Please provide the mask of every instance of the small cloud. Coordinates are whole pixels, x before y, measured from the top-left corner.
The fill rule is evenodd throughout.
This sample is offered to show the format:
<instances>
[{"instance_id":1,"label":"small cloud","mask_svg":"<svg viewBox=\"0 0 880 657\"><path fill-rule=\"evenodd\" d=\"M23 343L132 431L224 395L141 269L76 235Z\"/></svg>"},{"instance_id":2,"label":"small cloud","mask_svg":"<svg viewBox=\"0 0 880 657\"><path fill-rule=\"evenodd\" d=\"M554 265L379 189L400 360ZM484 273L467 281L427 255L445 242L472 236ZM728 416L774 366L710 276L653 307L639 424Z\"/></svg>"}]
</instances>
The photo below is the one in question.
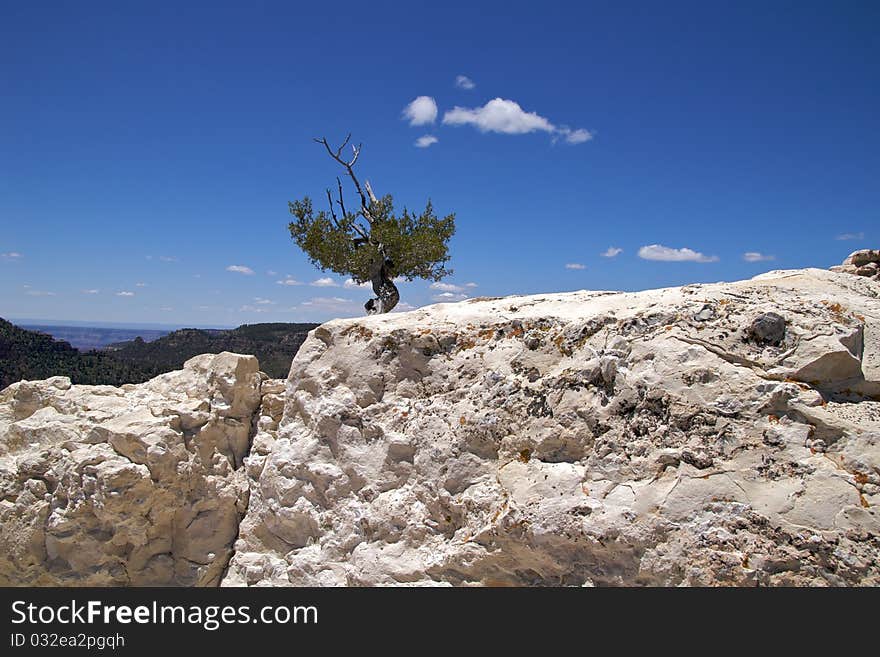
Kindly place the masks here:
<instances>
[{"instance_id":1,"label":"small cloud","mask_svg":"<svg viewBox=\"0 0 880 657\"><path fill-rule=\"evenodd\" d=\"M242 265L231 265L226 267L226 271L244 274L245 275L253 275L254 271L250 268L246 266Z\"/></svg>"},{"instance_id":2,"label":"small cloud","mask_svg":"<svg viewBox=\"0 0 880 657\"><path fill-rule=\"evenodd\" d=\"M464 287L469 288L474 288L479 287L477 286L479 285L474 282L469 282L465 284Z\"/></svg>"},{"instance_id":3,"label":"small cloud","mask_svg":"<svg viewBox=\"0 0 880 657\"><path fill-rule=\"evenodd\" d=\"M147 285L146 283L142 282L137 282L136 285L136 287L146 287Z\"/></svg>"},{"instance_id":4,"label":"small cloud","mask_svg":"<svg viewBox=\"0 0 880 657\"><path fill-rule=\"evenodd\" d=\"M555 139L562 138L569 144L583 143L593 137L586 129L573 129L566 126L556 126L546 118L534 112L527 112L515 101L499 98L495 98L483 106L474 108L455 107L445 113L442 122L446 125L472 125L481 132L492 132L504 134L525 134L539 131L551 134Z\"/></svg>"},{"instance_id":5,"label":"small cloud","mask_svg":"<svg viewBox=\"0 0 880 657\"><path fill-rule=\"evenodd\" d=\"M259 297L255 297L254 302L259 305L275 305L276 302L269 299Z\"/></svg>"},{"instance_id":6,"label":"small cloud","mask_svg":"<svg viewBox=\"0 0 880 657\"><path fill-rule=\"evenodd\" d=\"M572 145L586 142L593 139L593 135L585 129L578 129L572 130L566 127L559 128L559 132L563 137L565 142Z\"/></svg>"},{"instance_id":7,"label":"small cloud","mask_svg":"<svg viewBox=\"0 0 880 657\"><path fill-rule=\"evenodd\" d=\"M193 277L198 279L201 278L201 274L197 274L199 273L195 274L194 273Z\"/></svg>"},{"instance_id":8,"label":"small cloud","mask_svg":"<svg viewBox=\"0 0 880 657\"><path fill-rule=\"evenodd\" d=\"M271 270L267 270L266 275L272 277L274 277L278 275L276 271Z\"/></svg>"},{"instance_id":9,"label":"small cloud","mask_svg":"<svg viewBox=\"0 0 880 657\"><path fill-rule=\"evenodd\" d=\"M116 293L116 296L125 297L131 297L135 296L135 293L130 291L121 291Z\"/></svg>"},{"instance_id":10,"label":"small cloud","mask_svg":"<svg viewBox=\"0 0 880 657\"><path fill-rule=\"evenodd\" d=\"M613 258L623 252L623 249L621 248L611 246L607 250L600 254L603 257L609 258Z\"/></svg>"},{"instance_id":11,"label":"small cloud","mask_svg":"<svg viewBox=\"0 0 880 657\"><path fill-rule=\"evenodd\" d=\"M302 283L296 280L288 275L285 279L275 281L278 285L291 286L295 286L302 285Z\"/></svg>"},{"instance_id":12,"label":"small cloud","mask_svg":"<svg viewBox=\"0 0 880 657\"><path fill-rule=\"evenodd\" d=\"M311 286L320 287L338 287L338 283L329 277L323 277L316 280L310 283Z\"/></svg>"},{"instance_id":13,"label":"small cloud","mask_svg":"<svg viewBox=\"0 0 880 657\"><path fill-rule=\"evenodd\" d=\"M460 301L469 298L468 295L461 293L443 292L443 293L436 295L432 297L433 300L439 302L451 302Z\"/></svg>"},{"instance_id":14,"label":"small cloud","mask_svg":"<svg viewBox=\"0 0 880 657\"><path fill-rule=\"evenodd\" d=\"M18 252L12 251L10 252L0 253L0 257L4 260L13 261L19 260L23 258L23 255Z\"/></svg>"},{"instance_id":15,"label":"small cloud","mask_svg":"<svg viewBox=\"0 0 880 657\"><path fill-rule=\"evenodd\" d=\"M437 105L433 97L425 96L419 96L406 106L402 113L404 118L409 121L410 126L417 126L435 123L437 117L438 111Z\"/></svg>"},{"instance_id":16,"label":"small cloud","mask_svg":"<svg viewBox=\"0 0 880 657\"><path fill-rule=\"evenodd\" d=\"M369 282L358 283L351 278L349 278L344 282L343 287L347 289L365 288L367 289L371 288L371 283Z\"/></svg>"},{"instance_id":17,"label":"small cloud","mask_svg":"<svg viewBox=\"0 0 880 657\"><path fill-rule=\"evenodd\" d=\"M565 266L566 269L573 270L582 270L586 269L586 266L580 263L567 263Z\"/></svg>"},{"instance_id":18,"label":"small cloud","mask_svg":"<svg viewBox=\"0 0 880 657\"><path fill-rule=\"evenodd\" d=\"M463 292L465 286L461 286L448 283L439 282L435 282L430 284L429 288L433 290L437 290L445 292L454 292L459 293Z\"/></svg>"},{"instance_id":19,"label":"small cloud","mask_svg":"<svg viewBox=\"0 0 880 657\"><path fill-rule=\"evenodd\" d=\"M168 262L178 262L179 258L175 256L159 256L159 260L161 261ZM148 259L150 258L148 255Z\"/></svg>"},{"instance_id":20,"label":"small cloud","mask_svg":"<svg viewBox=\"0 0 880 657\"><path fill-rule=\"evenodd\" d=\"M30 289L26 290L26 295L39 297L52 296L56 296L56 293L49 291L45 291ZM29 287L28 285L24 287Z\"/></svg>"},{"instance_id":21,"label":"small cloud","mask_svg":"<svg viewBox=\"0 0 880 657\"><path fill-rule=\"evenodd\" d=\"M165 306L161 307L160 306L160 310L165 312L169 312L174 310L173 307Z\"/></svg>"},{"instance_id":22,"label":"small cloud","mask_svg":"<svg viewBox=\"0 0 880 657\"><path fill-rule=\"evenodd\" d=\"M399 302L391 312L405 312L416 309L416 307L406 302Z\"/></svg>"},{"instance_id":23,"label":"small cloud","mask_svg":"<svg viewBox=\"0 0 880 657\"><path fill-rule=\"evenodd\" d=\"M757 252L747 252L742 255L743 260L749 262L753 262L770 261L775 260L775 256L771 255L767 255Z\"/></svg>"},{"instance_id":24,"label":"small cloud","mask_svg":"<svg viewBox=\"0 0 880 657\"><path fill-rule=\"evenodd\" d=\"M715 262L720 259L716 256L707 256L701 253L688 248L672 248L661 245L654 244L641 247L638 252L638 256L643 259L655 261L676 262L683 262L687 261L704 263Z\"/></svg>"},{"instance_id":25,"label":"small cloud","mask_svg":"<svg viewBox=\"0 0 880 657\"><path fill-rule=\"evenodd\" d=\"M251 305L244 305L239 308L239 312L244 312L263 313L268 311L268 309L262 307L258 307Z\"/></svg>"},{"instance_id":26,"label":"small cloud","mask_svg":"<svg viewBox=\"0 0 880 657\"><path fill-rule=\"evenodd\" d=\"M426 148L440 141L435 136L431 135L424 135L416 140L414 145L419 148Z\"/></svg>"},{"instance_id":27,"label":"small cloud","mask_svg":"<svg viewBox=\"0 0 880 657\"><path fill-rule=\"evenodd\" d=\"M476 85L470 78L464 75L458 75L455 80L455 86L462 89L469 90L474 89Z\"/></svg>"},{"instance_id":28,"label":"small cloud","mask_svg":"<svg viewBox=\"0 0 880 657\"><path fill-rule=\"evenodd\" d=\"M98 289L84 289L80 291L84 294L88 294L92 295L97 294L100 292Z\"/></svg>"},{"instance_id":29,"label":"small cloud","mask_svg":"<svg viewBox=\"0 0 880 657\"><path fill-rule=\"evenodd\" d=\"M859 232L857 233L845 233L837 235L834 239L842 241L860 240L864 239L864 232Z\"/></svg>"},{"instance_id":30,"label":"small cloud","mask_svg":"<svg viewBox=\"0 0 880 657\"><path fill-rule=\"evenodd\" d=\"M339 297L314 297L309 300L303 302L299 305L309 307L336 308L353 303L352 300Z\"/></svg>"}]
</instances>

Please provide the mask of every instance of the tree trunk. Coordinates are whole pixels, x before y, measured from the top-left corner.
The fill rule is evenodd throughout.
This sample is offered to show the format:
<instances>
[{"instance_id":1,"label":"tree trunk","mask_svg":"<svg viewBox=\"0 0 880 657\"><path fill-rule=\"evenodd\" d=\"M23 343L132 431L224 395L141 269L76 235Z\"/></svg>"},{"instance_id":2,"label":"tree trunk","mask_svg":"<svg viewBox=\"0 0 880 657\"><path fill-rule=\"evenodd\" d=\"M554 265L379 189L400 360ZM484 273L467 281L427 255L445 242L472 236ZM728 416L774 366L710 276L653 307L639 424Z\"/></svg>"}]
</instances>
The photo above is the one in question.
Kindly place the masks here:
<instances>
[{"instance_id":1,"label":"tree trunk","mask_svg":"<svg viewBox=\"0 0 880 657\"><path fill-rule=\"evenodd\" d=\"M389 312L396 306L399 301L399 292L393 281L392 269L393 265L392 260L385 258L378 262L382 263L375 268L371 280L373 292L377 295L375 299L371 299L365 304L365 308L368 315L383 314Z\"/></svg>"}]
</instances>

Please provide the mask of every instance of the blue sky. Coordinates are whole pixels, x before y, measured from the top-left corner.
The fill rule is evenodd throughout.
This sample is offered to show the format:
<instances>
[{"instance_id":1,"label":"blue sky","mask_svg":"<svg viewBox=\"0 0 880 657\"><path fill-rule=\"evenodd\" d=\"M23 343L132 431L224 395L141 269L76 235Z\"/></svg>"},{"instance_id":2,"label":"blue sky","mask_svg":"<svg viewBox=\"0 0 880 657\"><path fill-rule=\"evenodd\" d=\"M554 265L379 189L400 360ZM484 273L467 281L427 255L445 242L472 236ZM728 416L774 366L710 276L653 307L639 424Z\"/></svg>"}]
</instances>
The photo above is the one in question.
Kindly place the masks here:
<instances>
[{"instance_id":1,"label":"blue sky","mask_svg":"<svg viewBox=\"0 0 880 657\"><path fill-rule=\"evenodd\" d=\"M592 289L635 289L746 278L769 269L836 265L853 249L880 245L880 66L880 4L865 2L523 3L290 3L35 3L4 3L0 45L0 317L228 326L261 321L315 321L360 314L369 291L344 287L344 279L313 269L289 238L287 202L308 194L318 201L339 172L311 137L340 141L349 132L365 145L357 170L380 194L392 193L400 207L421 208L430 196L438 213L458 215L448 289L432 289L424 282L402 284L402 300L413 307L458 297ZM423 95L435 102L421 101L408 117L403 109ZM438 140L423 148L415 143L425 135Z\"/></svg>"}]
</instances>

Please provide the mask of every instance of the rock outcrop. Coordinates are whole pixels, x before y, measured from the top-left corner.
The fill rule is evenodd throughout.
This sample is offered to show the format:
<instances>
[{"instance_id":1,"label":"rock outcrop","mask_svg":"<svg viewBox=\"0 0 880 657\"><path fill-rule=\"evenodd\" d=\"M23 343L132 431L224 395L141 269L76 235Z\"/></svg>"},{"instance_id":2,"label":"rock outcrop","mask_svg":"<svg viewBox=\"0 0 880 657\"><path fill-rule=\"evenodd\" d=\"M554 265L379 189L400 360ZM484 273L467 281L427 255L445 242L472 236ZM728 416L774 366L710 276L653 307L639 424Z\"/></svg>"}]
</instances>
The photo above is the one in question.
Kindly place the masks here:
<instances>
[{"instance_id":1,"label":"rock outcrop","mask_svg":"<svg viewBox=\"0 0 880 657\"><path fill-rule=\"evenodd\" d=\"M379 585L396 584L631 585L880 584L880 404L876 382L880 379L880 287L872 281L816 270L771 273L750 281L623 294L595 292L486 299L439 305L400 315L330 322L315 330L293 361L279 430L266 432L245 463L251 486L250 502L224 585ZM771 311L784 321L764 317L765 334L753 328L756 318Z\"/></svg>"},{"instance_id":2,"label":"rock outcrop","mask_svg":"<svg viewBox=\"0 0 880 657\"><path fill-rule=\"evenodd\" d=\"M142 384L121 387L72 385L65 377L12 384L0 394L0 583L7 585L217 585L226 566L247 504L247 485L241 465L249 449L253 426L260 403L261 374L255 357L226 353L198 356L186 362L184 370L162 375Z\"/></svg>"},{"instance_id":3,"label":"rock outcrop","mask_svg":"<svg viewBox=\"0 0 880 657\"><path fill-rule=\"evenodd\" d=\"M287 382L263 379L250 359L229 354L187 364L187 370L123 389L68 387L63 379L15 384L0 396L1 548L0 579L8 583L120 583L261 585L878 585L880 572L880 284L868 278L811 269L772 272L747 281L628 293L588 292L470 300L399 314L329 322L314 330L295 358Z\"/></svg>"},{"instance_id":4,"label":"rock outcrop","mask_svg":"<svg viewBox=\"0 0 880 657\"><path fill-rule=\"evenodd\" d=\"M830 267L831 271L843 273L847 273L865 277L880 281L880 250L870 249L862 249L852 253L838 266Z\"/></svg>"}]
</instances>

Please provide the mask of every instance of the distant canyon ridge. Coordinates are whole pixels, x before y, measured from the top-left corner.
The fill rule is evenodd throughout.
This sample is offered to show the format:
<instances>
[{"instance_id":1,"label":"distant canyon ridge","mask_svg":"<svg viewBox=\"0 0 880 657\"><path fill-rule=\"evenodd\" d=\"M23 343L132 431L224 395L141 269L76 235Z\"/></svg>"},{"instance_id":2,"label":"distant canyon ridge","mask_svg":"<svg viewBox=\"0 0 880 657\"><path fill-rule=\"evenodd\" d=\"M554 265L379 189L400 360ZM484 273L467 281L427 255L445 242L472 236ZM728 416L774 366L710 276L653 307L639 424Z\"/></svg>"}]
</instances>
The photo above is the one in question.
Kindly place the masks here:
<instances>
[{"instance_id":1,"label":"distant canyon ridge","mask_svg":"<svg viewBox=\"0 0 880 657\"><path fill-rule=\"evenodd\" d=\"M122 385L130 383L141 383L161 374L182 368L187 360L199 354L228 351L257 356L264 372L275 378L287 377L291 361L308 334L318 324L300 323L269 323L245 325L230 330L182 329L158 337L154 331L139 332L156 338L148 342L140 337L106 346L99 350L79 351L66 341L56 339L44 332L25 329L0 318L0 389L19 381L43 379L55 376L67 376L75 384L104 385ZM84 330L84 339L97 339L101 338Z\"/></svg>"}]
</instances>

